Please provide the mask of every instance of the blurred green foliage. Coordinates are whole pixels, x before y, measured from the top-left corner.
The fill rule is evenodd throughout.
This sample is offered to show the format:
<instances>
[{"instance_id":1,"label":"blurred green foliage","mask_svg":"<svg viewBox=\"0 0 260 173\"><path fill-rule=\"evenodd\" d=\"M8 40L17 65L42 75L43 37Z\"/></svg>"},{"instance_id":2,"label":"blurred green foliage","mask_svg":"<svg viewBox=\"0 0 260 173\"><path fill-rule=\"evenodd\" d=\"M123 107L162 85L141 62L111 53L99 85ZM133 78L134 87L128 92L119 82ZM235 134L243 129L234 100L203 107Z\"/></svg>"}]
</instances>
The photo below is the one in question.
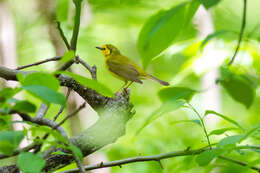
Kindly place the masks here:
<instances>
[{"instance_id":1,"label":"blurred green foliage","mask_svg":"<svg viewBox=\"0 0 260 173\"><path fill-rule=\"evenodd\" d=\"M227 62L223 61L219 66L203 70L204 66L212 66L200 64L197 68L202 69L202 73L196 72L196 61L204 56L210 56L203 54L211 43L215 44L213 49L227 54L215 55L214 59L221 55L225 59L231 58L241 26L242 8L242 1L234 0L216 0L211 4L204 4L206 8L211 8L212 21L214 25L215 34L204 38L199 37L200 29L197 25L200 21L190 23L189 27L182 28L184 19L178 15L170 20L162 18L182 3L188 3L192 1L178 0L174 1L168 0L89 0L84 2L77 54L88 63L97 66L97 77L100 85L99 89L106 93L111 94L109 90L116 91L123 83L113 77L104 69L103 56L94 47L109 43L114 44L121 50L122 54L126 55L139 64L144 61L148 72L170 82L173 87L187 88L188 94L181 95L181 99L188 97L188 101L202 114L207 103L203 102L203 88L201 83L204 74L217 68L221 70L221 74L219 80L222 86L220 90L221 97L218 101L221 105L221 112L245 128L249 129L260 122L260 91L257 87L259 83L260 61L259 49L260 31L258 16L260 12L258 8L260 4L259 0L248 0L248 12L244 39L239 53L232 68L225 71L220 66ZM162 101L172 98L176 91L168 91L152 81L145 81L143 85L135 84L131 85L131 102L133 102L136 114L128 124L126 135L122 137L114 144L108 146L101 150L111 161L139 155L151 155L166 152L185 149L189 146L193 149L206 146L207 142L201 126L193 123L197 118L194 113L184 108L180 108L183 104L177 105L177 109L172 105L164 107L157 95L158 91ZM47 27L48 23L38 8L38 1L28 0L6 0L13 15L17 34L17 50L19 66L55 56L55 49L50 40ZM112 168L112 173L123 172L147 172L151 173L168 172L209 172L216 169L219 173L232 172L251 172L250 168L245 168L217 159L211 162L219 153L209 151L196 157L192 156L178 157L162 161L164 169L156 162L145 162L126 165L121 168L117 167ZM58 91L59 87L54 77L46 73L37 73L24 78L20 77L21 86L32 94L37 96L36 98L25 92L21 92L26 99L30 101L23 108L30 107L22 111L33 112L31 102L39 108L41 100L51 103L65 104L65 97ZM221 141L229 144L236 145L242 132L230 128L230 121L216 119L214 125L205 123L207 128L220 131L212 131L210 138L212 143ZM70 38L72 33L74 8L72 0L57 0L52 2L56 7L56 19L60 21L66 36ZM147 35L141 32L147 27L151 27L149 31L154 32L154 27L162 27L156 24L148 26L152 20L153 15L170 23L165 30L163 29L153 41L153 46L149 49L156 52L150 54L137 46L141 39L146 39ZM12 99L20 90L7 88L0 91L0 113L8 111L8 109L13 108ZM230 157L250 162L256 160L260 154L252 151L240 152L233 151L225 154ZM32 70L52 72L57 69L57 64L50 63L30 68ZM0 117L0 130L10 130L10 115L5 118ZM250 145L259 143L260 130L255 130L248 141ZM60 107L52 104L47 113L47 117L53 117L58 111ZM77 73L90 78L89 72L78 64ZM35 134L42 136L43 132L31 129ZM169 39L164 45L157 38ZM213 89L217 84L210 84L209 90ZM147 126L138 133L136 132L145 124ZM15 147L11 146L11 152L18 146L19 140ZM57 97L45 97L56 93ZM36 87L42 84L45 88ZM69 125L66 124L66 128L69 132ZM150 121L151 114L155 117ZM200 91L193 95L193 91ZM58 138L54 134L52 139ZM15 135L10 133L9 138ZM187 6L182 6L184 11ZM194 7L194 13L198 7ZM191 21L193 14L189 17ZM225 31L224 35L219 33ZM178 121L185 123L174 123ZM204 48L199 50L200 46ZM92 86L96 87L96 83ZM65 115L66 111L61 116Z\"/></svg>"}]
</instances>

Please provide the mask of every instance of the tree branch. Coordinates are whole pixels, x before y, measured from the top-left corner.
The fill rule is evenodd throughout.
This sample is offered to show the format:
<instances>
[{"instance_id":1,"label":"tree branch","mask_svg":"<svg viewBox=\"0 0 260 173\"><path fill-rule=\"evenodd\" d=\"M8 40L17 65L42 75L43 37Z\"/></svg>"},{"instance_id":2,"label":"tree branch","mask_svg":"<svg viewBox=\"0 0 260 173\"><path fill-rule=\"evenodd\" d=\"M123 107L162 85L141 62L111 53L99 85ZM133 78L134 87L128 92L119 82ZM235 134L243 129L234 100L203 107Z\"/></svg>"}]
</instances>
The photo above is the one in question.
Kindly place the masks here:
<instances>
[{"instance_id":1,"label":"tree branch","mask_svg":"<svg viewBox=\"0 0 260 173\"><path fill-rule=\"evenodd\" d=\"M236 49L231 59L228 64L229 67L234 61L237 54L239 50L243 35L246 24L246 14L247 4L247 0L244 0L244 2L243 15L241 28L238 41Z\"/></svg>"},{"instance_id":2,"label":"tree branch","mask_svg":"<svg viewBox=\"0 0 260 173\"><path fill-rule=\"evenodd\" d=\"M57 23L57 28L60 34L60 35L62 38L68 50L70 49L70 46L66 38L62 29L61 28L59 20Z\"/></svg>"},{"instance_id":3,"label":"tree branch","mask_svg":"<svg viewBox=\"0 0 260 173\"><path fill-rule=\"evenodd\" d=\"M19 70L34 66L42 64L48 62L53 61L57 61L61 60L62 57L60 56L56 56L58 57L49 58L41 61L26 65L22 66L16 68L16 70Z\"/></svg>"},{"instance_id":4,"label":"tree branch","mask_svg":"<svg viewBox=\"0 0 260 173\"><path fill-rule=\"evenodd\" d=\"M96 164L90 165L84 167L86 171L103 168L107 167L120 166L126 164L138 162L152 161L156 161L157 162L161 160L175 157L182 156L193 155L197 155L205 151L210 150L214 150L217 148L204 147L199 149L193 150L188 150L186 149L181 151L177 151L161 154L150 156L140 156L124 159L115 161L107 162L106 163L102 162ZM228 158L228 157L223 156L219 156L219 158L230 161L234 163L238 164L242 166L248 166L248 164L243 162ZM240 146L236 148L242 149L245 149L260 148L260 146L253 146L243 145L245 146ZM69 170L61 172L59 173L77 173L78 171L78 169L72 169L70 170ZM260 168L258 167L249 167L252 169L256 170L260 170Z\"/></svg>"}]
</instances>

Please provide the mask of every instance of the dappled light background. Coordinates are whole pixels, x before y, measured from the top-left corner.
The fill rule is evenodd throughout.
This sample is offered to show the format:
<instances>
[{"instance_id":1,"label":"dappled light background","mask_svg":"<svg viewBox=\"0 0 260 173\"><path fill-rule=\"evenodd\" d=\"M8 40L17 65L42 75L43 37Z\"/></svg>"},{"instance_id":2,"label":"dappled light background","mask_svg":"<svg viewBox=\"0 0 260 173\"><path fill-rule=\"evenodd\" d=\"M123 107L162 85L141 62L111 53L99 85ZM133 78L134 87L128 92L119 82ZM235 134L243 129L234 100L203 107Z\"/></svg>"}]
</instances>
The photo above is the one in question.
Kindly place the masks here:
<instances>
[{"instance_id":1,"label":"dappled light background","mask_svg":"<svg viewBox=\"0 0 260 173\"><path fill-rule=\"evenodd\" d=\"M212 109L230 117L246 127L260 122L260 92L258 88L253 103L249 109L242 104L235 101L228 95L227 91L214 82L219 76L219 66L227 62L232 57L237 41L241 26L243 1L233 0L223 0L208 12L201 5L188 31L176 41L166 50L152 60L146 71L169 83L173 86L187 87L198 91L190 102L202 116L207 109ZM157 93L163 86L147 79L142 85L135 83L130 86L131 94L130 99L134 106L136 113L127 125L126 134L115 143L107 146L85 160L85 164L109 160L115 160L142 155L150 155L190 148L194 149L208 145L202 127L194 120L198 120L194 112L186 108L182 108L159 116L142 129L152 112L159 108L161 104ZM104 59L101 53L94 47L109 43L117 46L123 55L127 56L142 66L142 60L137 48L137 41L140 30L150 16L163 9L167 9L186 1L182 0L91 0L84 0L77 54L89 64L97 66L97 79L115 93L124 83L110 75L104 66ZM0 5L5 4L12 17L15 29L17 60L18 65L24 65L56 56L62 55L65 47L58 35L50 35L48 25L52 22L51 28L55 30L55 22L62 19L61 24L66 36L70 38L72 33L74 8L72 1L60 0L52 1L46 6L38 0L0 0ZM97 172L125 173L136 172L158 173L163 172L210 172L214 170L218 172L250 172L250 169L231 164L227 164L218 160L212 165L204 167L199 167L192 156L178 157L162 161L163 168L156 162L146 162L130 164L126 166L101 169ZM259 18L260 14L259 8L260 0L249 0L247 20L244 38L240 50L234 63L234 70L242 73L246 71L254 76L258 76L260 71L260 56L259 52L260 28ZM64 126L70 135L78 133L80 129L85 129L95 122L99 116L88 106L76 119L68 121ZM209 130L231 126L228 122L209 114L205 124ZM39 66L31 67L30 70L46 71L52 72L62 65L53 61ZM89 71L79 65L73 64L72 72L85 76L90 77ZM253 160L257 158L254 154L248 153L240 154L233 152L229 154L239 159ZM211 40L201 49L201 44L207 35L220 30L224 32ZM52 105L46 116L53 117L59 110L59 106ZM54 8L50 18L46 18L41 10L41 8ZM35 102L39 108L41 101L24 92L21 97L29 98ZM230 131L220 136L211 136L211 141L223 138L226 134L231 136L234 132ZM75 94L71 105L78 105L82 103L79 97ZM1 41L0 59L1 64L6 53L3 49L3 41ZM12 19L0 17L1 25L5 25L3 21ZM66 110L62 113L61 120L70 110ZM12 160L4 160L0 165L4 165ZM63 169L74 168L74 163ZM55 46L54 38L61 47ZM61 19L55 18L56 14L61 15ZM251 142L259 140L256 136ZM65 8L69 12L63 15Z\"/></svg>"}]
</instances>

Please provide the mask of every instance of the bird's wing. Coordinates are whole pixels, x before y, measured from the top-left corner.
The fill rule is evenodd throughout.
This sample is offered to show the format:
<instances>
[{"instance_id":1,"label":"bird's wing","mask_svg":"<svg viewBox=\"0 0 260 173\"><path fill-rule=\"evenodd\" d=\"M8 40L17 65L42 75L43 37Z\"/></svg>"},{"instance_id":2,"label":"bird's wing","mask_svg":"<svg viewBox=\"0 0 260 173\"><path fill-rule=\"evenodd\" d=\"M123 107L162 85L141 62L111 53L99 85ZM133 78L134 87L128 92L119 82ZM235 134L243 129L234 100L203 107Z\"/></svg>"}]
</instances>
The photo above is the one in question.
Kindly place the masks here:
<instances>
[{"instance_id":1,"label":"bird's wing","mask_svg":"<svg viewBox=\"0 0 260 173\"><path fill-rule=\"evenodd\" d=\"M123 78L129 81L133 81L135 82L142 83L142 81L137 77L139 77L139 73L133 65L131 64L119 62L120 61L108 59L106 62L108 67L110 71Z\"/></svg>"}]
</instances>

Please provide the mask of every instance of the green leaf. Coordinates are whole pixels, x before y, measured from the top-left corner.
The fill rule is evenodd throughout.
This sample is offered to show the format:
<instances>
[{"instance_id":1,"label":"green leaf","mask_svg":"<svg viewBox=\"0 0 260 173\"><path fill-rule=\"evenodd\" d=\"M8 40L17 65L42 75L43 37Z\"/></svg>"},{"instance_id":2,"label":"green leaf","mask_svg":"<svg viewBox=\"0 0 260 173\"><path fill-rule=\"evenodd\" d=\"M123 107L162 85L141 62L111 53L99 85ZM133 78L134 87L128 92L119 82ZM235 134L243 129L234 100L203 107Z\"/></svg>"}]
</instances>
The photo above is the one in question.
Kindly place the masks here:
<instances>
[{"instance_id":1,"label":"green leaf","mask_svg":"<svg viewBox=\"0 0 260 173\"><path fill-rule=\"evenodd\" d=\"M64 151L58 151L50 153L53 155L64 155L71 156L73 154L62 152Z\"/></svg>"},{"instance_id":2,"label":"green leaf","mask_svg":"<svg viewBox=\"0 0 260 173\"><path fill-rule=\"evenodd\" d=\"M166 113L171 112L178 109L179 108L183 106L186 102L183 100L178 100L172 101L173 100L166 102L162 103L162 105L157 109L150 114L146 119L141 127L137 130L136 134L140 133L143 128L144 128L153 121L160 117L162 115Z\"/></svg>"},{"instance_id":3,"label":"green leaf","mask_svg":"<svg viewBox=\"0 0 260 173\"><path fill-rule=\"evenodd\" d=\"M64 95L56 91L51 89L44 86L36 85L30 85L26 86L22 86L22 88L26 90L43 101L48 104L48 103L52 103L62 105L60 106L65 106L66 103L66 99Z\"/></svg>"},{"instance_id":4,"label":"green leaf","mask_svg":"<svg viewBox=\"0 0 260 173\"><path fill-rule=\"evenodd\" d=\"M83 159L83 155L80 149L76 146L72 144L71 143L69 149L75 154L77 158L80 158L78 159L82 161Z\"/></svg>"},{"instance_id":5,"label":"green leaf","mask_svg":"<svg viewBox=\"0 0 260 173\"><path fill-rule=\"evenodd\" d=\"M256 131L260 128L260 124L256 124L258 125L255 125L245 133L243 138L242 138L240 142L246 139Z\"/></svg>"},{"instance_id":6,"label":"green leaf","mask_svg":"<svg viewBox=\"0 0 260 173\"><path fill-rule=\"evenodd\" d=\"M62 22L67 20L68 19L69 5L69 0L56 0L56 14L58 21Z\"/></svg>"},{"instance_id":7,"label":"green leaf","mask_svg":"<svg viewBox=\"0 0 260 173\"><path fill-rule=\"evenodd\" d=\"M219 36L220 35L224 34L228 32L231 32L229 31L224 30L221 30L217 31L213 33L208 35L202 42L200 46L200 50L202 51L203 49L210 40L214 38Z\"/></svg>"},{"instance_id":8,"label":"green leaf","mask_svg":"<svg viewBox=\"0 0 260 173\"><path fill-rule=\"evenodd\" d=\"M221 0L200 0L200 1L204 6L206 9L210 9L209 8L214 6L218 4Z\"/></svg>"},{"instance_id":9,"label":"green leaf","mask_svg":"<svg viewBox=\"0 0 260 173\"><path fill-rule=\"evenodd\" d=\"M200 126L201 126L201 123L199 119L196 119L192 120L184 120L174 121L169 124L173 125L181 123L194 123Z\"/></svg>"},{"instance_id":10,"label":"green leaf","mask_svg":"<svg viewBox=\"0 0 260 173\"><path fill-rule=\"evenodd\" d=\"M5 154L10 155L13 153L13 152L18 146L24 137L24 131L1 131L0 134L0 151Z\"/></svg>"},{"instance_id":11,"label":"green leaf","mask_svg":"<svg viewBox=\"0 0 260 173\"><path fill-rule=\"evenodd\" d=\"M244 137L244 135L235 135L233 136L229 136L222 139L216 146L218 148L224 148L235 147L235 144L240 142Z\"/></svg>"},{"instance_id":12,"label":"green leaf","mask_svg":"<svg viewBox=\"0 0 260 173\"><path fill-rule=\"evenodd\" d=\"M20 101L16 103L14 107L12 109L20 112L31 113L35 112L36 110L36 106L28 101L24 100L25 101Z\"/></svg>"},{"instance_id":13,"label":"green leaf","mask_svg":"<svg viewBox=\"0 0 260 173\"><path fill-rule=\"evenodd\" d=\"M224 115L221 114L211 110L206 110L204 116L204 117L210 114L213 114L218 116L231 123L239 128L239 129L244 130L244 129L240 124Z\"/></svg>"},{"instance_id":14,"label":"green leaf","mask_svg":"<svg viewBox=\"0 0 260 173\"><path fill-rule=\"evenodd\" d=\"M231 128L223 128L214 130L209 133L209 136L214 135L220 135L226 132L226 131L235 130L238 128L234 128L230 127Z\"/></svg>"},{"instance_id":15,"label":"green leaf","mask_svg":"<svg viewBox=\"0 0 260 173\"><path fill-rule=\"evenodd\" d=\"M213 150L207 150L201 153L196 157L196 161L199 165L200 166L205 166L209 164L212 160L223 152L223 151L219 149L215 149Z\"/></svg>"},{"instance_id":16,"label":"green leaf","mask_svg":"<svg viewBox=\"0 0 260 173\"><path fill-rule=\"evenodd\" d=\"M158 93L159 97L163 103L164 102L170 100L174 100L183 99L187 101L188 102L189 102L191 98L192 98L196 91L185 87L169 87L161 89Z\"/></svg>"},{"instance_id":17,"label":"green leaf","mask_svg":"<svg viewBox=\"0 0 260 173\"><path fill-rule=\"evenodd\" d=\"M16 94L22 90L19 88L13 88L15 89L11 88L4 88L0 90L0 103L3 103L7 100L12 97Z\"/></svg>"},{"instance_id":18,"label":"green leaf","mask_svg":"<svg viewBox=\"0 0 260 173\"><path fill-rule=\"evenodd\" d=\"M148 21L144 25L139 33L137 45L138 50L141 55L144 68L146 68L151 60L158 55L164 50L170 46L183 32L185 32L191 23L191 21L200 4L197 0L193 0L193 1L186 3L181 4L173 7L168 10L162 10L157 13L148 19Z\"/></svg>"},{"instance_id":19,"label":"green leaf","mask_svg":"<svg viewBox=\"0 0 260 173\"><path fill-rule=\"evenodd\" d=\"M249 108L252 104L256 94L254 85L247 79L243 76L245 75L238 75L232 72L228 69L224 67L222 67L221 70L221 78L218 80L220 83L226 90L231 97L232 98L236 101L246 106L246 108Z\"/></svg>"},{"instance_id":20,"label":"green leaf","mask_svg":"<svg viewBox=\"0 0 260 173\"><path fill-rule=\"evenodd\" d=\"M17 161L18 168L22 171L26 173L40 173L41 171L45 165L45 160L44 160L39 156L41 155L37 155L30 152L25 152L27 153L23 153L19 154Z\"/></svg>"},{"instance_id":21,"label":"green leaf","mask_svg":"<svg viewBox=\"0 0 260 173\"><path fill-rule=\"evenodd\" d=\"M105 96L112 97L114 96L113 92L104 85L100 83L96 80L89 79L80 75L79 75L69 72L65 71L67 72L57 72L60 73L70 76L75 79L75 80L81 84L90 88Z\"/></svg>"},{"instance_id":22,"label":"green leaf","mask_svg":"<svg viewBox=\"0 0 260 173\"><path fill-rule=\"evenodd\" d=\"M59 82L53 75L46 73L41 72L37 72L25 76L25 78L22 83L22 86L26 86L37 85L44 86L51 89L55 91L57 91L59 87Z\"/></svg>"},{"instance_id":23,"label":"green leaf","mask_svg":"<svg viewBox=\"0 0 260 173\"><path fill-rule=\"evenodd\" d=\"M61 62L64 63L65 63L71 60L75 57L75 52L72 50L70 50L66 52L65 53L62 57Z\"/></svg>"}]
</instances>

